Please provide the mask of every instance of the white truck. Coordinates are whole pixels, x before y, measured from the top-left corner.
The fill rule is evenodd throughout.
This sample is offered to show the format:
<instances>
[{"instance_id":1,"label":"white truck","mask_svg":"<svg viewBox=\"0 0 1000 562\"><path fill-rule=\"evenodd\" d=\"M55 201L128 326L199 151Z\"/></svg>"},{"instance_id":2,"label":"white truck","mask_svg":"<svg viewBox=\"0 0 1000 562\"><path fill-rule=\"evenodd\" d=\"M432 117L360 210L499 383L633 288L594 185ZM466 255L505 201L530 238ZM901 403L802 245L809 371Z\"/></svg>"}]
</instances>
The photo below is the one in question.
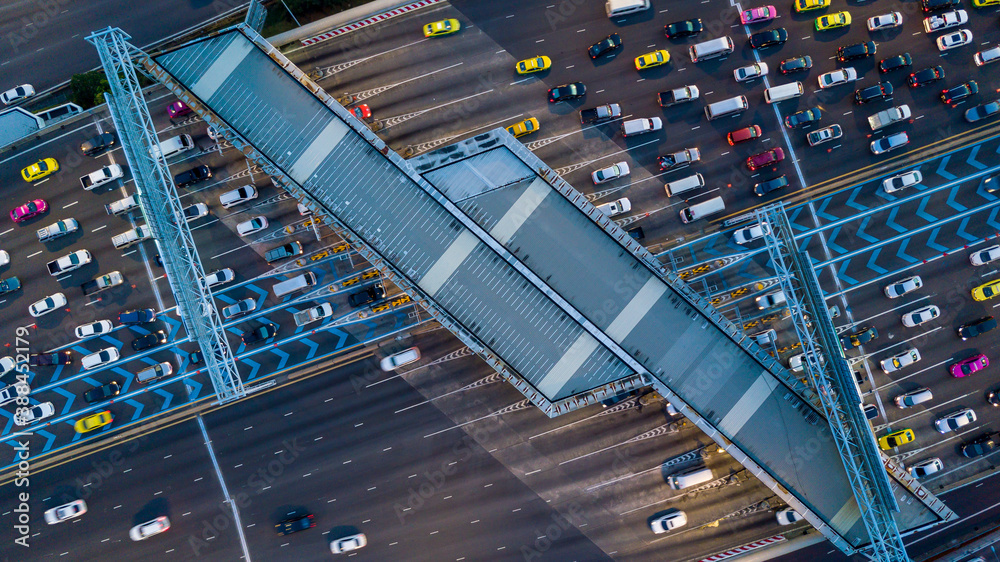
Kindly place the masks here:
<instances>
[{"instance_id":1,"label":"white truck","mask_svg":"<svg viewBox=\"0 0 1000 562\"><path fill-rule=\"evenodd\" d=\"M868 117L868 121L871 128L874 131L900 121L910 118L911 114L909 107L905 105L896 106L879 112Z\"/></svg>"},{"instance_id":2,"label":"white truck","mask_svg":"<svg viewBox=\"0 0 1000 562\"><path fill-rule=\"evenodd\" d=\"M329 303L325 303L293 314L294 320L297 326L302 326L318 320L332 316L333 312L333 306Z\"/></svg>"},{"instance_id":3,"label":"white truck","mask_svg":"<svg viewBox=\"0 0 1000 562\"><path fill-rule=\"evenodd\" d=\"M923 25L927 34L964 24L968 22L968 13L964 10L953 10L924 18Z\"/></svg>"},{"instance_id":4,"label":"white truck","mask_svg":"<svg viewBox=\"0 0 1000 562\"><path fill-rule=\"evenodd\" d=\"M63 219L51 225L37 230L36 233L40 242L46 242L58 238L76 231L79 229L79 224L74 218Z\"/></svg>"},{"instance_id":5,"label":"white truck","mask_svg":"<svg viewBox=\"0 0 1000 562\"><path fill-rule=\"evenodd\" d=\"M152 237L152 233L151 228L147 225L143 225L112 237L112 243L116 249L123 249Z\"/></svg>"},{"instance_id":6,"label":"white truck","mask_svg":"<svg viewBox=\"0 0 1000 562\"><path fill-rule=\"evenodd\" d=\"M123 171L121 166L117 164L112 164L80 178L80 181L83 188L88 191L124 176Z\"/></svg>"},{"instance_id":7,"label":"white truck","mask_svg":"<svg viewBox=\"0 0 1000 562\"><path fill-rule=\"evenodd\" d=\"M124 279L122 275L119 271L113 271L96 279L87 282L81 285L84 295L90 295L124 283Z\"/></svg>"},{"instance_id":8,"label":"white truck","mask_svg":"<svg viewBox=\"0 0 1000 562\"><path fill-rule=\"evenodd\" d=\"M121 215L139 207L137 195L133 194L109 204L104 205L108 215Z\"/></svg>"},{"instance_id":9,"label":"white truck","mask_svg":"<svg viewBox=\"0 0 1000 562\"><path fill-rule=\"evenodd\" d=\"M79 250L47 263L47 268L51 276L55 276L70 272L79 268L91 262L92 257L88 250Z\"/></svg>"}]
</instances>

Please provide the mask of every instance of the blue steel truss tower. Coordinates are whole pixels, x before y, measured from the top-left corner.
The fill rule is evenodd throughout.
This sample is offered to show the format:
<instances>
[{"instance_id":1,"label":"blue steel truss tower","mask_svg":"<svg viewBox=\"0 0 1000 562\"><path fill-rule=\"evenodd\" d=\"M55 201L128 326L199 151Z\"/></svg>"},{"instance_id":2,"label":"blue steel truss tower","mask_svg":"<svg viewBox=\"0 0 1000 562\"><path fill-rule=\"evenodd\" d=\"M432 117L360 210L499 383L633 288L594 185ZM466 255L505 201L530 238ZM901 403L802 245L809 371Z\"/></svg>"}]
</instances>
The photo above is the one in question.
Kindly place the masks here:
<instances>
[{"instance_id":1,"label":"blue steel truss tower","mask_svg":"<svg viewBox=\"0 0 1000 562\"><path fill-rule=\"evenodd\" d=\"M765 233L766 246L789 306L795 330L802 344L806 369L830 426L832 437L838 449L863 520L872 542L870 556L881 562L909 562L893 513L900 510L890 486L889 478L869 425L860 406L861 399L845 357L809 256L798 249L783 204L779 202L759 209L755 213L759 223L771 226ZM823 363L819 360L823 349L829 360Z\"/></svg>"},{"instance_id":2,"label":"blue steel truss tower","mask_svg":"<svg viewBox=\"0 0 1000 562\"><path fill-rule=\"evenodd\" d=\"M131 60L148 56L127 42L131 37L119 29L110 27L85 37L98 51L103 69L111 88L106 100L134 178L143 214L155 237L169 284L177 304L177 310L190 337L200 345L219 404L245 396L246 392L239 374L211 293L204 281L205 273L165 161L151 155L150 146L162 151Z\"/></svg>"}]
</instances>

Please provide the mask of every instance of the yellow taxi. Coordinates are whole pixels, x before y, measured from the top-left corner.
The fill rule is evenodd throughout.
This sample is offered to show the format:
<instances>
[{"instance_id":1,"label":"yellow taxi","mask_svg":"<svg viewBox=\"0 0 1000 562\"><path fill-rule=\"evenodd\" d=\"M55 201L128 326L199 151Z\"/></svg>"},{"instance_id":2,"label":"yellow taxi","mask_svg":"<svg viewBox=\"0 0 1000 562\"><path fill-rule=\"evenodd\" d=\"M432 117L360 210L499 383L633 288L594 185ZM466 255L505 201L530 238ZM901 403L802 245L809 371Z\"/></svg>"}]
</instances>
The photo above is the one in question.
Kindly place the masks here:
<instances>
[{"instance_id":1,"label":"yellow taxi","mask_svg":"<svg viewBox=\"0 0 1000 562\"><path fill-rule=\"evenodd\" d=\"M913 441L915 437L914 432L910 429L906 429L901 431L891 433L879 438L878 442L881 449L888 450Z\"/></svg>"},{"instance_id":2,"label":"yellow taxi","mask_svg":"<svg viewBox=\"0 0 1000 562\"><path fill-rule=\"evenodd\" d=\"M526 74L546 70L550 68L552 63L549 57L540 55L530 59L523 60L517 63L516 68L518 74Z\"/></svg>"},{"instance_id":3,"label":"yellow taxi","mask_svg":"<svg viewBox=\"0 0 1000 562\"><path fill-rule=\"evenodd\" d=\"M830 6L830 0L796 0L794 6L796 12L802 12L817 9L825 8Z\"/></svg>"},{"instance_id":4,"label":"yellow taxi","mask_svg":"<svg viewBox=\"0 0 1000 562\"><path fill-rule=\"evenodd\" d=\"M506 130L516 138L539 131L540 127L539 123L536 118L532 117L523 121L507 127Z\"/></svg>"},{"instance_id":5,"label":"yellow taxi","mask_svg":"<svg viewBox=\"0 0 1000 562\"><path fill-rule=\"evenodd\" d=\"M977 287L972 290L972 296L975 301L985 301L1000 295L1000 279L998 279Z\"/></svg>"},{"instance_id":6,"label":"yellow taxi","mask_svg":"<svg viewBox=\"0 0 1000 562\"><path fill-rule=\"evenodd\" d=\"M829 30L849 26L852 21L851 15L846 11L841 11L836 13L818 17L815 21L815 30L820 31Z\"/></svg>"},{"instance_id":7,"label":"yellow taxi","mask_svg":"<svg viewBox=\"0 0 1000 562\"><path fill-rule=\"evenodd\" d=\"M656 51L650 52L635 58L635 66L637 70L641 70L658 66L665 64L670 61L670 55L668 51L662 49Z\"/></svg>"},{"instance_id":8,"label":"yellow taxi","mask_svg":"<svg viewBox=\"0 0 1000 562\"><path fill-rule=\"evenodd\" d=\"M460 22L456 19L448 19L426 24L423 29L425 37L436 37L451 34L459 31L461 27Z\"/></svg>"},{"instance_id":9,"label":"yellow taxi","mask_svg":"<svg viewBox=\"0 0 1000 562\"><path fill-rule=\"evenodd\" d=\"M972 0L972 5L975 7L983 7L996 5L1000 5L1000 0Z\"/></svg>"},{"instance_id":10,"label":"yellow taxi","mask_svg":"<svg viewBox=\"0 0 1000 562\"><path fill-rule=\"evenodd\" d=\"M25 168L21 172L22 178L27 182L32 182L47 176L59 170L58 162L53 158L45 158Z\"/></svg>"},{"instance_id":11,"label":"yellow taxi","mask_svg":"<svg viewBox=\"0 0 1000 562\"><path fill-rule=\"evenodd\" d=\"M113 414L109 411L103 411L80 419L75 423L74 427L77 433L85 433L105 426L109 424L113 421Z\"/></svg>"}]
</instances>

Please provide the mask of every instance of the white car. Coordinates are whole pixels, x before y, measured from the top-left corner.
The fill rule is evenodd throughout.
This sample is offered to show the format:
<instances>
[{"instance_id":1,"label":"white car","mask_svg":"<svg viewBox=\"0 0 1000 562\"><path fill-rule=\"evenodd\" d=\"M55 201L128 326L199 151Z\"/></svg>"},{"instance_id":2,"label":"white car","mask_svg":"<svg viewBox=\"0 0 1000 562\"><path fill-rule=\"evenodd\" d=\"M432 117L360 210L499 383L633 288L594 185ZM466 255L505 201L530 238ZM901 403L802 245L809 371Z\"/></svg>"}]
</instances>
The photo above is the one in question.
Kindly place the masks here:
<instances>
[{"instance_id":1,"label":"white car","mask_svg":"<svg viewBox=\"0 0 1000 562\"><path fill-rule=\"evenodd\" d=\"M762 77L768 74L769 69L767 63L761 62L738 68L734 70L734 77L737 82L743 82Z\"/></svg>"},{"instance_id":2,"label":"white car","mask_svg":"<svg viewBox=\"0 0 1000 562\"><path fill-rule=\"evenodd\" d=\"M983 66L993 62L1000 61L1000 46L996 46L991 48L975 53L974 57L974 61L977 66Z\"/></svg>"},{"instance_id":3,"label":"white car","mask_svg":"<svg viewBox=\"0 0 1000 562\"><path fill-rule=\"evenodd\" d=\"M922 173L916 170L893 176L884 180L882 186L886 193L892 193L911 186L921 183L922 179Z\"/></svg>"},{"instance_id":4,"label":"white car","mask_svg":"<svg viewBox=\"0 0 1000 562\"><path fill-rule=\"evenodd\" d=\"M597 209L601 212L611 217L631 211L631 204L628 198L622 198L615 201L597 206Z\"/></svg>"},{"instance_id":5,"label":"white car","mask_svg":"<svg viewBox=\"0 0 1000 562\"><path fill-rule=\"evenodd\" d=\"M81 516L87 512L87 507L84 500L80 499L63 505L52 508L44 512L44 518L47 524L52 525Z\"/></svg>"},{"instance_id":6,"label":"white car","mask_svg":"<svg viewBox=\"0 0 1000 562\"><path fill-rule=\"evenodd\" d=\"M971 408L965 408L945 415L937 419L934 423L935 427L938 432L943 434L957 430L978 420L975 413Z\"/></svg>"},{"instance_id":7,"label":"white car","mask_svg":"<svg viewBox=\"0 0 1000 562\"><path fill-rule=\"evenodd\" d=\"M55 411L54 405L50 402L45 402L32 407L19 408L14 416L14 423L19 426L25 426L31 423L43 420L54 415Z\"/></svg>"},{"instance_id":8,"label":"white car","mask_svg":"<svg viewBox=\"0 0 1000 562\"><path fill-rule=\"evenodd\" d=\"M840 138L841 138L843 133L840 124L833 124L833 125L807 133L807 141L810 146L816 146L823 143Z\"/></svg>"},{"instance_id":9,"label":"white car","mask_svg":"<svg viewBox=\"0 0 1000 562\"><path fill-rule=\"evenodd\" d=\"M910 392L899 395L894 398L894 402L899 408L903 409L915 406L933 399L932 392L926 388L921 388Z\"/></svg>"},{"instance_id":10,"label":"white car","mask_svg":"<svg viewBox=\"0 0 1000 562\"><path fill-rule=\"evenodd\" d=\"M874 16L867 20L867 26L870 31L885 29L896 27L901 25L903 20L901 12L892 12L890 13Z\"/></svg>"},{"instance_id":11,"label":"white car","mask_svg":"<svg viewBox=\"0 0 1000 562\"><path fill-rule=\"evenodd\" d=\"M937 38L936 43L939 51L945 51L972 43L973 35L971 31L967 29L963 29L956 32L944 35Z\"/></svg>"},{"instance_id":12,"label":"white car","mask_svg":"<svg viewBox=\"0 0 1000 562\"><path fill-rule=\"evenodd\" d=\"M330 546L331 552L336 554L354 551L364 547L367 543L366 535L362 533L358 533L358 534L345 537L331 541Z\"/></svg>"},{"instance_id":13,"label":"white car","mask_svg":"<svg viewBox=\"0 0 1000 562\"><path fill-rule=\"evenodd\" d=\"M75 330L76 338L81 339L101 334L110 333L114 328L112 322L109 320L101 320L78 326Z\"/></svg>"},{"instance_id":14,"label":"white car","mask_svg":"<svg viewBox=\"0 0 1000 562\"><path fill-rule=\"evenodd\" d=\"M915 327L927 322L939 316L940 316L940 309L936 306L932 305L928 305L902 315L902 324L907 327Z\"/></svg>"},{"instance_id":15,"label":"white car","mask_svg":"<svg viewBox=\"0 0 1000 562\"><path fill-rule=\"evenodd\" d=\"M27 396L30 392L30 387L27 383L19 382L0 389L0 406L8 403L16 399L21 396Z\"/></svg>"},{"instance_id":16,"label":"white car","mask_svg":"<svg viewBox=\"0 0 1000 562\"><path fill-rule=\"evenodd\" d=\"M890 298L897 298L923 287L922 279L918 276L912 276L898 281L887 286L884 289L886 296Z\"/></svg>"},{"instance_id":17,"label":"white car","mask_svg":"<svg viewBox=\"0 0 1000 562\"><path fill-rule=\"evenodd\" d=\"M765 310L776 306L785 304L787 300L782 290L779 290L756 297L755 302L760 310Z\"/></svg>"},{"instance_id":18,"label":"white car","mask_svg":"<svg viewBox=\"0 0 1000 562\"><path fill-rule=\"evenodd\" d=\"M687 517L685 512L681 511L676 511L661 516L650 521L650 527L654 534L661 534L687 525Z\"/></svg>"},{"instance_id":19,"label":"white car","mask_svg":"<svg viewBox=\"0 0 1000 562\"><path fill-rule=\"evenodd\" d=\"M227 320L246 314L255 310L256 308L256 301L252 298L246 298L224 308L221 313L223 317Z\"/></svg>"},{"instance_id":20,"label":"white car","mask_svg":"<svg viewBox=\"0 0 1000 562\"><path fill-rule=\"evenodd\" d=\"M383 371L391 371L400 367L414 362L419 360L421 356L419 349L416 346L395 354L384 358L380 361L380 366Z\"/></svg>"},{"instance_id":21,"label":"white car","mask_svg":"<svg viewBox=\"0 0 1000 562\"><path fill-rule=\"evenodd\" d=\"M81 364L84 370L89 370L116 361L120 358L120 354L117 348L109 347L85 356L81 360Z\"/></svg>"},{"instance_id":22,"label":"white car","mask_svg":"<svg viewBox=\"0 0 1000 562\"><path fill-rule=\"evenodd\" d=\"M234 271L230 268L226 268L214 271L206 275L204 279L209 288L221 284L233 281L235 277Z\"/></svg>"},{"instance_id":23,"label":"white car","mask_svg":"<svg viewBox=\"0 0 1000 562\"><path fill-rule=\"evenodd\" d=\"M887 374L900 370L919 361L921 358L919 351L915 348L911 348L901 353L884 359L880 363L882 370Z\"/></svg>"},{"instance_id":24,"label":"white car","mask_svg":"<svg viewBox=\"0 0 1000 562\"><path fill-rule=\"evenodd\" d=\"M9 264L10 262L10 257L8 252L4 250L0 250L0 266L4 266Z\"/></svg>"},{"instance_id":25,"label":"white car","mask_svg":"<svg viewBox=\"0 0 1000 562\"><path fill-rule=\"evenodd\" d=\"M794 508L788 507L781 510L776 513L776 518L779 525L789 525L794 523L803 519L801 515L796 512Z\"/></svg>"},{"instance_id":26,"label":"white car","mask_svg":"<svg viewBox=\"0 0 1000 562\"><path fill-rule=\"evenodd\" d=\"M35 302L29 306L29 312L32 317L40 317L53 311L62 306L65 306L68 302L64 294L60 292Z\"/></svg>"},{"instance_id":27,"label":"white car","mask_svg":"<svg viewBox=\"0 0 1000 562\"><path fill-rule=\"evenodd\" d=\"M5 356L0 359L0 377L1 377L15 370L16 366L15 360L10 356Z\"/></svg>"},{"instance_id":28,"label":"white car","mask_svg":"<svg viewBox=\"0 0 1000 562\"><path fill-rule=\"evenodd\" d=\"M822 74L817 79L820 88L824 89L833 87L855 81L859 78L856 70L852 67L840 69Z\"/></svg>"},{"instance_id":29,"label":"white car","mask_svg":"<svg viewBox=\"0 0 1000 562\"><path fill-rule=\"evenodd\" d=\"M196 219L208 216L209 210L205 203L196 203L183 209L182 212L186 222L190 222Z\"/></svg>"},{"instance_id":30,"label":"white car","mask_svg":"<svg viewBox=\"0 0 1000 562\"><path fill-rule=\"evenodd\" d=\"M994 245L994 246L975 252L969 256L970 262L973 266L979 266L988 264L999 259L1000 259L1000 245Z\"/></svg>"},{"instance_id":31,"label":"white car","mask_svg":"<svg viewBox=\"0 0 1000 562\"><path fill-rule=\"evenodd\" d=\"M766 223L757 223L733 232L733 241L737 244L743 245L755 240L759 239L770 233L770 226Z\"/></svg>"},{"instance_id":32,"label":"white car","mask_svg":"<svg viewBox=\"0 0 1000 562\"><path fill-rule=\"evenodd\" d=\"M624 162L619 162L609 167L592 172L592 179L595 184L600 184L627 176L629 175L630 171L628 164Z\"/></svg>"},{"instance_id":33,"label":"white car","mask_svg":"<svg viewBox=\"0 0 1000 562\"><path fill-rule=\"evenodd\" d=\"M909 471L912 477L919 478L941 471L943 468L943 463L939 458L935 457L912 465L909 469Z\"/></svg>"},{"instance_id":34,"label":"white car","mask_svg":"<svg viewBox=\"0 0 1000 562\"><path fill-rule=\"evenodd\" d=\"M10 105L33 96L36 93L33 87L29 84L23 84L0 94L0 100L6 105Z\"/></svg>"},{"instance_id":35,"label":"white car","mask_svg":"<svg viewBox=\"0 0 1000 562\"><path fill-rule=\"evenodd\" d=\"M789 369L794 373L802 372L805 370L806 358L806 353L800 353L789 358L788 365L789 363ZM820 365L825 365L825 356L821 354L818 357Z\"/></svg>"},{"instance_id":36,"label":"white car","mask_svg":"<svg viewBox=\"0 0 1000 562\"><path fill-rule=\"evenodd\" d=\"M237 225L237 231L239 235L246 236L253 234L267 228L268 226L268 221L266 217L262 216L256 216L249 220L242 222Z\"/></svg>"},{"instance_id":37,"label":"white car","mask_svg":"<svg viewBox=\"0 0 1000 562\"><path fill-rule=\"evenodd\" d=\"M871 142L870 147L871 152L876 155L880 155L894 150L909 144L909 139L906 132L900 132Z\"/></svg>"},{"instance_id":38,"label":"white car","mask_svg":"<svg viewBox=\"0 0 1000 562\"><path fill-rule=\"evenodd\" d=\"M944 12L936 15L932 15L924 18L923 25L926 33L931 33L964 24L968 22L968 13L964 10L951 10L953 11Z\"/></svg>"},{"instance_id":39,"label":"white car","mask_svg":"<svg viewBox=\"0 0 1000 562\"><path fill-rule=\"evenodd\" d=\"M162 516L145 523L134 526L128 533L132 541L140 541L170 529L170 521L166 516Z\"/></svg>"}]
</instances>

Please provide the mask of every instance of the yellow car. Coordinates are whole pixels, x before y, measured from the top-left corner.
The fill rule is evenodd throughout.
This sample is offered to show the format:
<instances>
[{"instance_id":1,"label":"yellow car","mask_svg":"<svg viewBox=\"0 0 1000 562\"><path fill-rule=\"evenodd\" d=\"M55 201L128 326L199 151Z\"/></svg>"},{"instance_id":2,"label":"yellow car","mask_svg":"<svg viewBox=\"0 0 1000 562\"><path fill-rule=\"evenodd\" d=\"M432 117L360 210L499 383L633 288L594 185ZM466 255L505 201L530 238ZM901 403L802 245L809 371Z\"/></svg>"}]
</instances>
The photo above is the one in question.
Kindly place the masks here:
<instances>
[{"instance_id":1,"label":"yellow car","mask_svg":"<svg viewBox=\"0 0 1000 562\"><path fill-rule=\"evenodd\" d=\"M973 0L971 4L975 7L983 7L996 5L1000 5L1000 0Z\"/></svg>"},{"instance_id":2,"label":"yellow car","mask_svg":"<svg viewBox=\"0 0 1000 562\"><path fill-rule=\"evenodd\" d=\"M1000 295L1000 279L998 279L977 287L972 290L972 296L975 301L985 301Z\"/></svg>"},{"instance_id":3,"label":"yellow car","mask_svg":"<svg viewBox=\"0 0 1000 562\"><path fill-rule=\"evenodd\" d=\"M540 128L539 121L533 117L507 127L506 130L516 138L538 131Z\"/></svg>"},{"instance_id":4,"label":"yellow car","mask_svg":"<svg viewBox=\"0 0 1000 562\"><path fill-rule=\"evenodd\" d=\"M882 437L878 440L879 446L884 450L888 450L913 441L915 437L914 432L910 429L906 429L904 430L888 434Z\"/></svg>"},{"instance_id":5,"label":"yellow car","mask_svg":"<svg viewBox=\"0 0 1000 562\"><path fill-rule=\"evenodd\" d=\"M534 58L524 60L517 63L516 68L518 74L526 74L546 70L550 68L552 63L549 57L540 55Z\"/></svg>"},{"instance_id":6,"label":"yellow car","mask_svg":"<svg viewBox=\"0 0 1000 562\"><path fill-rule=\"evenodd\" d=\"M109 411L104 411L102 412L96 413L81 419L76 422L74 426L77 433L85 433L110 424L113 420L113 414Z\"/></svg>"},{"instance_id":7,"label":"yellow car","mask_svg":"<svg viewBox=\"0 0 1000 562\"><path fill-rule=\"evenodd\" d=\"M662 49L649 53L645 54L635 58L635 66L637 70L641 70L658 66L665 64L670 61L670 55L668 51Z\"/></svg>"},{"instance_id":8,"label":"yellow car","mask_svg":"<svg viewBox=\"0 0 1000 562\"><path fill-rule=\"evenodd\" d=\"M460 22L456 19L448 19L426 24L424 27L424 33L425 37L436 37L451 34L459 31L461 27Z\"/></svg>"},{"instance_id":9,"label":"yellow car","mask_svg":"<svg viewBox=\"0 0 1000 562\"><path fill-rule=\"evenodd\" d=\"M22 178L27 182L32 182L47 176L59 170L58 162L53 158L45 158L25 168L21 172Z\"/></svg>"},{"instance_id":10,"label":"yellow car","mask_svg":"<svg viewBox=\"0 0 1000 562\"><path fill-rule=\"evenodd\" d=\"M816 9L825 8L830 6L830 0L796 0L794 7L796 12L802 12Z\"/></svg>"},{"instance_id":11,"label":"yellow car","mask_svg":"<svg viewBox=\"0 0 1000 562\"><path fill-rule=\"evenodd\" d=\"M849 26L852 20L848 11L842 11L832 14L818 17L815 21L815 30L820 31L834 29Z\"/></svg>"}]
</instances>

